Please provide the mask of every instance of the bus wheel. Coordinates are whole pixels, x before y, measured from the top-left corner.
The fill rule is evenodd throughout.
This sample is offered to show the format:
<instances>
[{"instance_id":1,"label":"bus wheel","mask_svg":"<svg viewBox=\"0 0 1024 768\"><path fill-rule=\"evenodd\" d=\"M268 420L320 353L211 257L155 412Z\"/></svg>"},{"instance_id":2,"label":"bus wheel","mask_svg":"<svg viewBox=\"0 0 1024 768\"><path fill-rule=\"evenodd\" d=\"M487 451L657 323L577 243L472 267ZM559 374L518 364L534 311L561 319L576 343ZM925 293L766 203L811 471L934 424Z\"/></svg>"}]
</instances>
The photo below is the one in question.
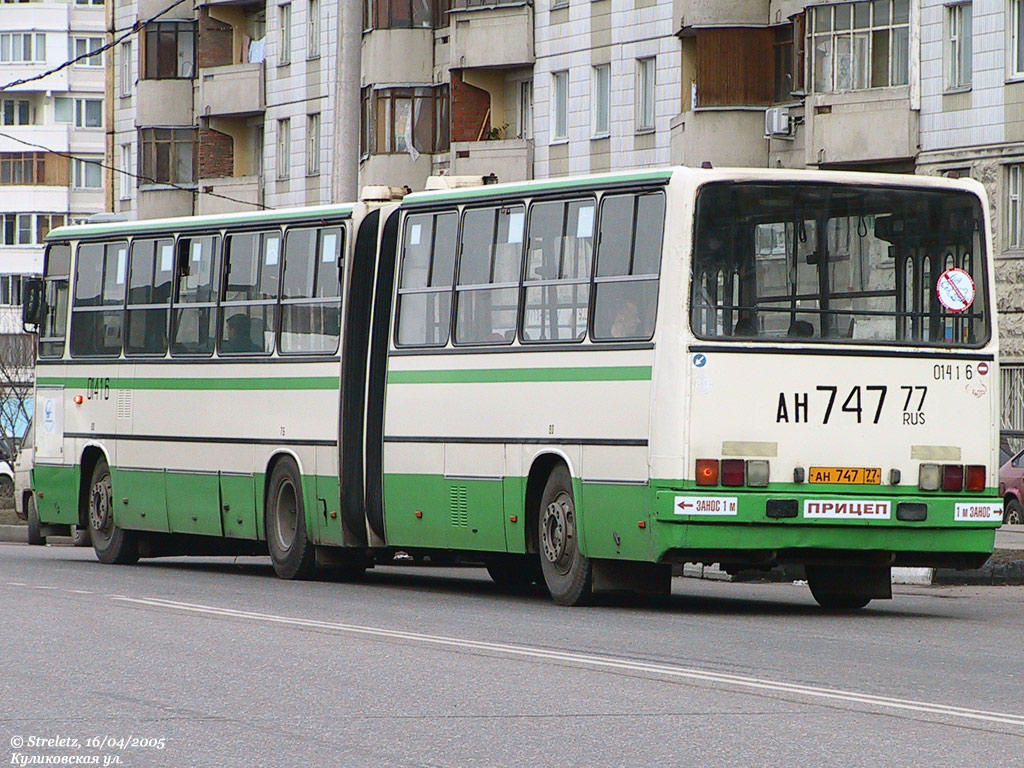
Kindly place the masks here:
<instances>
[{"instance_id":1,"label":"bus wheel","mask_svg":"<svg viewBox=\"0 0 1024 768\"><path fill-rule=\"evenodd\" d=\"M885 579L889 579L889 568L880 569L867 567L843 566L813 566L809 565L805 567L808 584L813 597L822 608L830 610L855 610L863 608L874 598L879 596L868 582L875 581L879 574L874 571L885 571Z\"/></svg>"},{"instance_id":2,"label":"bus wheel","mask_svg":"<svg viewBox=\"0 0 1024 768\"><path fill-rule=\"evenodd\" d=\"M110 471L105 460L99 459L95 465L90 483L88 500L89 528L94 550L101 563L108 564L129 564L137 562L139 558L138 538L135 532L121 529L114 522L114 507Z\"/></svg>"},{"instance_id":3,"label":"bus wheel","mask_svg":"<svg viewBox=\"0 0 1024 768\"><path fill-rule=\"evenodd\" d=\"M298 468L290 458L285 458L277 462L271 474L266 501L265 524L268 547L275 571L281 579L302 579L310 577L315 569L316 559L315 547L308 538L306 531L304 509Z\"/></svg>"},{"instance_id":4,"label":"bus wheel","mask_svg":"<svg viewBox=\"0 0 1024 768\"><path fill-rule=\"evenodd\" d=\"M1007 525L1020 525L1024 520L1024 515L1022 515L1022 505L1016 498L1012 498L1006 502L1004 510L1003 523Z\"/></svg>"},{"instance_id":5,"label":"bus wheel","mask_svg":"<svg viewBox=\"0 0 1024 768\"><path fill-rule=\"evenodd\" d=\"M27 522L27 543L30 545L45 545L45 539L40 532L40 523L35 501L33 495L28 495L25 501L25 507Z\"/></svg>"},{"instance_id":6,"label":"bus wheel","mask_svg":"<svg viewBox=\"0 0 1024 768\"><path fill-rule=\"evenodd\" d=\"M592 564L590 559L580 553L578 545L578 523L569 473L565 466L558 466L551 472L542 494L540 514L538 515L540 560L544 580L553 599L557 604L570 606L586 604L592 598Z\"/></svg>"}]
</instances>

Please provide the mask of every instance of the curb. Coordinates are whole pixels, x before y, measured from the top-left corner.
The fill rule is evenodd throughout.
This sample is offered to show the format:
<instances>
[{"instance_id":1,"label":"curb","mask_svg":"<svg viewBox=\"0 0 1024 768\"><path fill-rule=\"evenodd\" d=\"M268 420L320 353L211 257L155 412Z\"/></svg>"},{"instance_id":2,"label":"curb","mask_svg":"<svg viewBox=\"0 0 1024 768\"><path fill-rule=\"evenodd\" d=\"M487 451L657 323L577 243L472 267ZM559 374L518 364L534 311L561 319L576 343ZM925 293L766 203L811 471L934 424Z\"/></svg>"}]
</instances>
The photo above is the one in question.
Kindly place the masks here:
<instances>
[{"instance_id":1,"label":"curb","mask_svg":"<svg viewBox=\"0 0 1024 768\"><path fill-rule=\"evenodd\" d=\"M0 542L6 542L27 543L27 525L4 524L0 526Z\"/></svg>"}]
</instances>

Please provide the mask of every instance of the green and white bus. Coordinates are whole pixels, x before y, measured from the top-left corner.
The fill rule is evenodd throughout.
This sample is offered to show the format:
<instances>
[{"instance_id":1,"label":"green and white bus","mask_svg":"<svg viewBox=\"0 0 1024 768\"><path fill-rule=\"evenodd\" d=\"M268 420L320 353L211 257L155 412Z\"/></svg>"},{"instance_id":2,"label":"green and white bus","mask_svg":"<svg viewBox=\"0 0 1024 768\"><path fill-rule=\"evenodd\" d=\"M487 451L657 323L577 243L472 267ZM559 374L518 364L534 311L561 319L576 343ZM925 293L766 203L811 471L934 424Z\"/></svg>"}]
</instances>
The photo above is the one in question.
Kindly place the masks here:
<instances>
[{"instance_id":1,"label":"green and white bus","mask_svg":"<svg viewBox=\"0 0 1024 768\"><path fill-rule=\"evenodd\" d=\"M542 582L559 604L578 604L608 590L666 591L679 563L717 563L729 573L786 564L804 565L813 597L825 607L854 608L890 595L891 566L977 567L990 555L1002 508L997 493L998 363L987 205L982 187L972 182L892 175L676 168L421 192L396 203L342 205L243 214L70 226L49 233L44 280L28 289L24 319L39 331L35 483L40 521L53 533L68 525L88 526L100 561L119 564L157 555L267 552L282 578L306 577L322 564L356 574L400 550L437 561L481 562L503 587Z\"/></svg>"}]
</instances>

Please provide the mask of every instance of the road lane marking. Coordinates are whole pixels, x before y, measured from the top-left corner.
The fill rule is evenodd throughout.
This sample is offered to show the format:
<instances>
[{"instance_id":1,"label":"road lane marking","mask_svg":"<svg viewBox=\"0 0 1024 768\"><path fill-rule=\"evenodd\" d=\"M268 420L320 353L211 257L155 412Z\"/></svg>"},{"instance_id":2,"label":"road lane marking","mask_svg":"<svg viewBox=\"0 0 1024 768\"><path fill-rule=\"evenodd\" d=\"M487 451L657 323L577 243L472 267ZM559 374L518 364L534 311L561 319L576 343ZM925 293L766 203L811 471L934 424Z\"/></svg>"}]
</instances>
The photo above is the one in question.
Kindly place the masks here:
<instances>
[{"instance_id":1,"label":"road lane marking","mask_svg":"<svg viewBox=\"0 0 1024 768\"><path fill-rule=\"evenodd\" d=\"M623 670L726 685L742 688L792 694L832 701L842 701L898 710L918 712L976 721L1007 724L1024 728L1024 715L1003 712L973 709L923 701L895 698L833 688L797 684L686 667L605 656L553 650L537 647L480 641L359 625L299 618L168 600L160 598L134 598L117 596L116 601L161 608L291 626L333 630L344 633L403 640L427 645L492 652L512 656L566 662L590 668Z\"/></svg>"}]
</instances>

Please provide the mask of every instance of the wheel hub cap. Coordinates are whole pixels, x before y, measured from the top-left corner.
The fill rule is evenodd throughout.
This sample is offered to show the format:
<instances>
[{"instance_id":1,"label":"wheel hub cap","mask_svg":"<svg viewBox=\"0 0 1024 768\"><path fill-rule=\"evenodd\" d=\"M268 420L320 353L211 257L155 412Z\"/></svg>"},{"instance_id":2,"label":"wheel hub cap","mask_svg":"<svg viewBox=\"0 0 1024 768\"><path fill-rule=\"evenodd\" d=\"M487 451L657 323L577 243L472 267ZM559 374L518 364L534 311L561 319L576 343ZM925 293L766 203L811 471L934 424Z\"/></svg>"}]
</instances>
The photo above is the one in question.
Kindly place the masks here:
<instances>
[{"instance_id":1,"label":"wheel hub cap","mask_svg":"<svg viewBox=\"0 0 1024 768\"><path fill-rule=\"evenodd\" d=\"M571 543L574 536L574 511L570 498L565 494L560 494L544 511L541 541L542 549L547 560L552 563L557 564L569 557L571 553Z\"/></svg>"}]
</instances>

